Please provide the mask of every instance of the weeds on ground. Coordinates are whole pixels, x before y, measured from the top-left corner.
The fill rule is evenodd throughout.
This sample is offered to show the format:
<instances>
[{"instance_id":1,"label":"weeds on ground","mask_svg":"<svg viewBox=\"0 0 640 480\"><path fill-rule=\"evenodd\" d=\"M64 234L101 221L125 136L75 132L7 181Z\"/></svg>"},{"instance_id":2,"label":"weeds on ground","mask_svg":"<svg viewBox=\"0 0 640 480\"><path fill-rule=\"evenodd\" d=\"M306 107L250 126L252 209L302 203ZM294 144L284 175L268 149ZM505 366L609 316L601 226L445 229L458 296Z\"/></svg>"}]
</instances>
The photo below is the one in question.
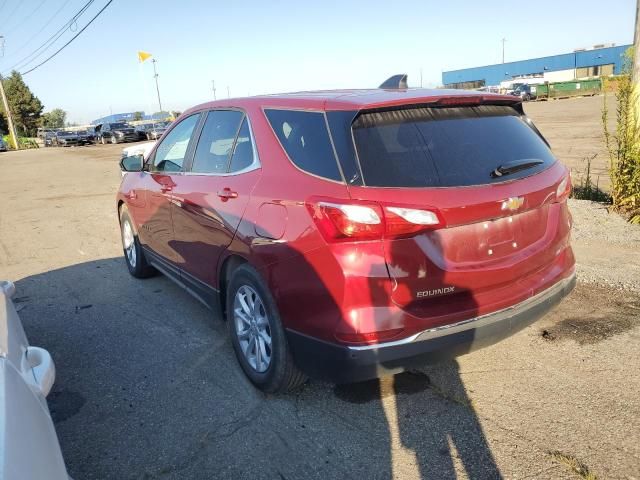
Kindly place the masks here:
<instances>
[{"instance_id":1,"label":"weeds on ground","mask_svg":"<svg viewBox=\"0 0 640 480\"><path fill-rule=\"evenodd\" d=\"M634 88L631 76L631 66L632 52L630 47L625 54L626 59L623 74L619 77L616 95L617 103L615 133L609 130L608 122L607 93L604 87L604 107L602 113L602 120L605 144L609 153L610 161L609 169L613 188L611 193L613 208L627 217L631 223L640 224L640 108L636 112L636 105L640 105L639 100L640 91Z\"/></svg>"},{"instance_id":2,"label":"weeds on ground","mask_svg":"<svg viewBox=\"0 0 640 480\"><path fill-rule=\"evenodd\" d=\"M565 454L559 451L549 451L548 454L554 459L560 463L564 464L583 479L586 480L597 480L597 476L591 472L588 466L579 460L575 456Z\"/></svg>"},{"instance_id":3,"label":"weeds on ground","mask_svg":"<svg viewBox=\"0 0 640 480\"><path fill-rule=\"evenodd\" d=\"M574 183L571 194L571 198L582 200L587 200L605 203L611 203L611 196L599 188L599 175L596 179L595 185L591 173L591 167L592 161L596 158L597 154L592 155L594 156L584 158L586 165L584 170L574 177Z\"/></svg>"},{"instance_id":4,"label":"weeds on ground","mask_svg":"<svg viewBox=\"0 0 640 480\"><path fill-rule=\"evenodd\" d=\"M38 144L33 138L23 137L18 137L18 143L21 149L26 149L39 148ZM13 148L13 142L8 134L3 137L5 144L11 148Z\"/></svg>"}]
</instances>

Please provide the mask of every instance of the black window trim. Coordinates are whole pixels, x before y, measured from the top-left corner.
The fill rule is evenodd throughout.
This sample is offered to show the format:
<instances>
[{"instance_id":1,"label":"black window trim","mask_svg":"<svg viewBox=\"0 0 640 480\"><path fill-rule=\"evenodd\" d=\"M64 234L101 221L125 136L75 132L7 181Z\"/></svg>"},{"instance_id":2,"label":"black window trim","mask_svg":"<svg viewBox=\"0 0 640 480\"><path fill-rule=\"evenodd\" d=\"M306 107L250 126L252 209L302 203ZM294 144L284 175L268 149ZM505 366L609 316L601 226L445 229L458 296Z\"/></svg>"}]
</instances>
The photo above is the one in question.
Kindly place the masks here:
<instances>
[{"instance_id":1,"label":"black window trim","mask_svg":"<svg viewBox=\"0 0 640 480\"><path fill-rule=\"evenodd\" d=\"M283 107L273 106L263 106L261 109L265 119L275 138L291 165L299 171L316 178L338 184L343 185L347 185L344 176L340 163L338 160L337 152L334 144L325 110L321 109L309 108ZM303 112L319 113L323 115L324 120L334 157L341 180L337 180L321 176L308 171L301 168L291 159L284 146L281 142L266 114L266 110L292 111Z\"/></svg>"},{"instance_id":2,"label":"black window trim","mask_svg":"<svg viewBox=\"0 0 640 480\"><path fill-rule=\"evenodd\" d=\"M258 155L255 138L249 115L242 108L234 107L220 107L203 110L200 113L206 113L203 118L196 133L197 139L193 147L193 151L188 163L182 174L188 176L210 176L223 177L244 174L261 168L261 163ZM231 152L227 161L227 172L221 173L216 173L212 172L206 173L193 171L193 163L197 146L199 144L203 129L209 114L215 111L237 111L243 114L234 138ZM250 134L250 139L252 143L253 157L253 162L248 166L240 170L232 172L229 171L237 140L240 130L246 118Z\"/></svg>"},{"instance_id":3,"label":"black window trim","mask_svg":"<svg viewBox=\"0 0 640 480\"><path fill-rule=\"evenodd\" d=\"M193 155L195 150L195 144L194 140L201 130L204 116L202 115L203 111L199 110L194 112L182 119L173 122L170 129L165 132L168 135L178 125L195 115L199 116L189 141L182 166L181 170L174 172L169 172L153 170L157 150L161 142L159 140L154 147L153 154L149 156L144 165L144 171L153 174L184 175L186 171L187 166L191 164Z\"/></svg>"}]
</instances>

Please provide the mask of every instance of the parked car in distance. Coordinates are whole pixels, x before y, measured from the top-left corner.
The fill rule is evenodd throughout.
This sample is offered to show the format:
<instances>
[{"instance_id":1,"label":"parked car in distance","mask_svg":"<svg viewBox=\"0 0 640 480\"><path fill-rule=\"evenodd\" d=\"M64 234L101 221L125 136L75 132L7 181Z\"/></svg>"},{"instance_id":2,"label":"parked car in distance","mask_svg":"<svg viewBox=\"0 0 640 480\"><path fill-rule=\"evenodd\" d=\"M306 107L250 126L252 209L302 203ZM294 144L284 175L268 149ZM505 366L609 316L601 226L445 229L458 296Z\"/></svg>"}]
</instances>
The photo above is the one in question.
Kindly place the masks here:
<instances>
[{"instance_id":1,"label":"parked car in distance","mask_svg":"<svg viewBox=\"0 0 640 480\"><path fill-rule=\"evenodd\" d=\"M158 122L147 124L141 125L137 128L144 136L148 140L155 140L159 139L166 130L171 123L167 121L165 122Z\"/></svg>"},{"instance_id":2,"label":"parked car in distance","mask_svg":"<svg viewBox=\"0 0 640 480\"><path fill-rule=\"evenodd\" d=\"M7 480L33 480L38 479L69 480L55 429L45 400L55 380L55 366L49 353L41 348L29 346L26 336L12 300L16 288L10 281L0 281L0 363L0 395L2 406L0 410L0 478Z\"/></svg>"},{"instance_id":3,"label":"parked car in distance","mask_svg":"<svg viewBox=\"0 0 640 480\"><path fill-rule=\"evenodd\" d=\"M136 141L140 139L139 135L135 128L128 124L123 122L119 122L115 123L105 123L95 126L95 139L96 143L103 143L101 144L111 143L115 144L120 143Z\"/></svg>"},{"instance_id":4,"label":"parked car in distance","mask_svg":"<svg viewBox=\"0 0 640 480\"><path fill-rule=\"evenodd\" d=\"M53 146L53 140L56 135L56 130L49 128L38 128L37 133L37 138L40 139L44 147L48 147Z\"/></svg>"},{"instance_id":5,"label":"parked car in distance","mask_svg":"<svg viewBox=\"0 0 640 480\"><path fill-rule=\"evenodd\" d=\"M81 131L77 131L77 132L79 139L79 143L82 145L89 145L94 143L95 141L95 136L93 132L94 131L84 130L79 130Z\"/></svg>"},{"instance_id":6,"label":"parked car in distance","mask_svg":"<svg viewBox=\"0 0 640 480\"><path fill-rule=\"evenodd\" d=\"M515 90L511 92L511 95L519 97L522 101L529 101L536 98L536 90L535 86L533 86L526 84L520 84Z\"/></svg>"},{"instance_id":7,"label":"parked car in distance","mask_svg":"<svg viewBox=\"0 0 640 480\"><path fill-rule=\"evenodd\" d=\"M144 159L139 154L121 159L124 176L116 199L126 266L133 277L143 278L160 271L178 282L203 303L223 313L238 362L249 379L259 388L269 392L291 390L308 375L340 383L360 381L464 353L499 341L537 320L571 291L575 283L574 257L570 244L571 217L566 203L571 189L569 170L555 159L546 141L524 112L520 97L463 91L383 88L286 94L226 100L199 105L183 113Z\"/></svg>"},{"instance_id":8,"label":"parked car in distance","mask_svg":"<svg viewBox=\"0 0 640 480\"><path fill-rule=\"evenodd\" d=\"M56 132L52 140L53 145L65 147L70 146L75 146L79 145L81 141L80 137L77 132L71 131L62 130Z\"/></svg>"},{"instance_id":9,"label":"parked car in distance","mask_svg":"<svg viewBox=\"0 0 640 480\"><path fill-rule=\"evenodd\" d=\"M4 140L1 135L0 138L0 152L6 152L8 149L7 145L4 141Z\"/></svg>"}]
</instances>

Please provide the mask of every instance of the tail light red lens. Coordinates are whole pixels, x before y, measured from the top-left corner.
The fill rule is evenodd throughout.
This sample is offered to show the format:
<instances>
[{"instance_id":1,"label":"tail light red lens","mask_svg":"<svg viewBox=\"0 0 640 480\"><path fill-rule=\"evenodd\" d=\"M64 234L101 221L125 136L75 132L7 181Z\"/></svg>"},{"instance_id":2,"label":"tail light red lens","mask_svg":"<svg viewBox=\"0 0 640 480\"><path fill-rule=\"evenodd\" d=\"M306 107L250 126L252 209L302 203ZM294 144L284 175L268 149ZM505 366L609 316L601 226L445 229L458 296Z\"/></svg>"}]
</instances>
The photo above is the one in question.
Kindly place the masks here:
<instances>
[{"instance_id":1,"label":"tail light red lens","mask_svg":"<svg viewBox=\"0 0 640 480\"><path fill-rule=\"evenodd\" d=\"M443 227L444 223L438 211L434 209L408 208L403 206L383 205L373 202L361 202L327 201L322 200L307 202L307 208L326 241L333 242L372 240L386 238L394 238L411 235L425 230Z\"/></svg>"},{"instance_id":2,"label":"tail light red lens","mask_svg":"<svg viewBox=\"0 0 640 480\"><path fill-rule=\"evenodd\" d=\"M567 199L571 192L572 186L570 173L567 174L559 184L558 184L556 192L556 202L560 202Z\"/></svg>"},{"instance_id":3,"label":"tail light red lens","mask_svg":"<svg viewBox=\"0 0 640 480\"><path fill-rule=\"evenodd\" d=\"M383 215L380 207L374 204L367 205L363 204L347 204L328 202L319 202L314 204L307 204L312 216L324 237L330 241L367 240L381 238L384 232Z\"/></svg>"}]
</instances>

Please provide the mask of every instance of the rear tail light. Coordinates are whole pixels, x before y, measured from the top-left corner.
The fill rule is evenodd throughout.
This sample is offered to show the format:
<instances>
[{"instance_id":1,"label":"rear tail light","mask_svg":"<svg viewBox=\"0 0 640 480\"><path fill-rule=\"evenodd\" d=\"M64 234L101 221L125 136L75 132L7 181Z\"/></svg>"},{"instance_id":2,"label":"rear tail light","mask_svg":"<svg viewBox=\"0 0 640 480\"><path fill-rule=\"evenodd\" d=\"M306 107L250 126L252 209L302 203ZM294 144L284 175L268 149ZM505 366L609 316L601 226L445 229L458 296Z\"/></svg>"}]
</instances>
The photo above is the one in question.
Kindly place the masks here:
<instances>
[{"instance_id":1,"label":"rear tail light","mask_svg":"<svg viewBox=\"0 0 640 480\"><path fill-rule=\"evenodd\" d=\"M330 242L335 242L369 240L407 236L429 229L440 228L444 226L441 216L436 209L420 209L380 204L373 202L353 202L348 203L340 202L311 201L307 203L308 210L325 239Z\"/></svg>"},{"instance_id":2,"label":"rear tail light","mask_svg":"<svg viewBox=\"0 0 640 480\"><path fill-rule=\"evenodd\" d=\"M572 185L571 184L571 177L569 173L568 173L558 185L556 192L556 201L559 202L564 200L568 198L571 192Z\"/></svg>"}]
</instances>

